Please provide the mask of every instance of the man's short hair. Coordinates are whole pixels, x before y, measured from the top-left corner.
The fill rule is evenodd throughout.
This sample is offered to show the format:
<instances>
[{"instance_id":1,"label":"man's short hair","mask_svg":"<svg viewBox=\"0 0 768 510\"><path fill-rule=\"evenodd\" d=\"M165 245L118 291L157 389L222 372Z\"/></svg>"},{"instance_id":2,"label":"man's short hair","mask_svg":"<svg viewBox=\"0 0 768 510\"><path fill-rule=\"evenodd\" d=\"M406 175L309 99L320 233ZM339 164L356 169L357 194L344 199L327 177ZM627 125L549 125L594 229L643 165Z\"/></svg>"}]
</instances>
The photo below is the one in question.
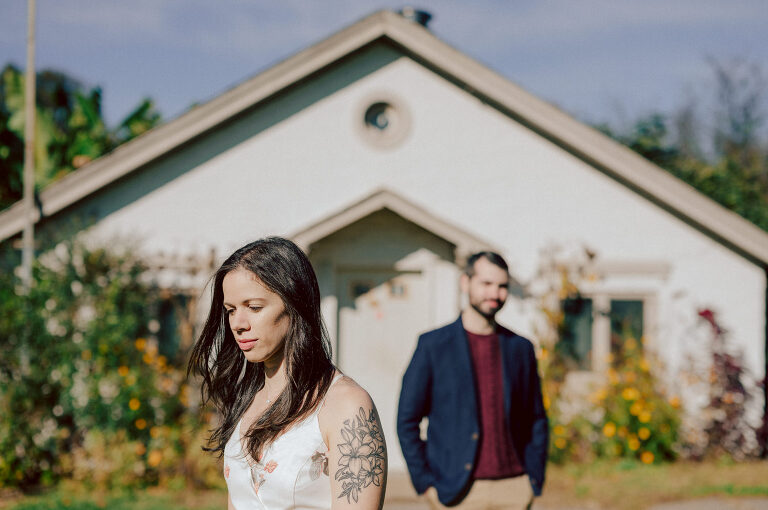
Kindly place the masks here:
<instances>
[{"instance_id":1,"label":"man's short hair","mask_svg":"<svg viewBox=\"0 0 768 510\"><path fill-rule=\"evenodd\" d=\"M468 258L464 272L470 279L475 273L475 264L479 259L484 258L491 263L504 270L508 273L509 271L508 265L502 256L497 253L490 251L482 251L473 254Z\"/></svg>"}]
</instances>

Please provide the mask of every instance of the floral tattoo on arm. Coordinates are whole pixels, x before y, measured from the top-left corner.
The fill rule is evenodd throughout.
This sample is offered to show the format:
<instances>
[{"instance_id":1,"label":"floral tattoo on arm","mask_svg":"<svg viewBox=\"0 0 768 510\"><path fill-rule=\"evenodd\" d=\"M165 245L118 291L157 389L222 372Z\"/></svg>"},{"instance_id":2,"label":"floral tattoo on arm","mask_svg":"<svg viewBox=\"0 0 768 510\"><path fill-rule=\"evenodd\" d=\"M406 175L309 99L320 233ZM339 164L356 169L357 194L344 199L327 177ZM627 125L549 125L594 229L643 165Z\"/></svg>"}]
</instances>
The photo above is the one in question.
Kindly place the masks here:
<instances>
[{"instance_id":1,"label":"floral tattoo on arm","mask_svg":"<svg viewBox=\"0 0 768 510\"><path fill-rule=\"evenodd\" d=\"M361 491L372 484L381 487L385 464L386 452L383 436L374 410L370 409L367 415L364 409L360 406L358 415L351 419L345 420L341 433L343 441L338 446L341 456L338 463L339 467L335 474L335 479L342 482L342 491L338 498L347 498L348 503L357 502Z\"/></svg>"}]
</instances>

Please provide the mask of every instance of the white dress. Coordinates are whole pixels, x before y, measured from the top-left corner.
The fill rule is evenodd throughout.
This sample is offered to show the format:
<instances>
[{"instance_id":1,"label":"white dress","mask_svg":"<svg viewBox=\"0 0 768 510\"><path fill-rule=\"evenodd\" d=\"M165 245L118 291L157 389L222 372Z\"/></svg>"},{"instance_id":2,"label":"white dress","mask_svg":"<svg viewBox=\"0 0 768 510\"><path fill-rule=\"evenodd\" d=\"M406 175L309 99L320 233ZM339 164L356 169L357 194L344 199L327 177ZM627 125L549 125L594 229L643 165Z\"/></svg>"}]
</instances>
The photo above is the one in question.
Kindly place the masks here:
<instances>
[{"instance_id":1,"label":"white dress","mask_svg":"<svg viewBox=\"0 0 768 510\"><path fill-rule=\"evenodd\" d=\"M241 435L241 418L224 449L224 474L232 504L236 510L330 509L332 500L328 467L328 449L324 441L319 426L318 415L322 402L313 413L281 435L265 449L260 461L254 461L244 450ZM340 378L340 374L333 379L332 385Z\"/></svg>"}]
</instances>

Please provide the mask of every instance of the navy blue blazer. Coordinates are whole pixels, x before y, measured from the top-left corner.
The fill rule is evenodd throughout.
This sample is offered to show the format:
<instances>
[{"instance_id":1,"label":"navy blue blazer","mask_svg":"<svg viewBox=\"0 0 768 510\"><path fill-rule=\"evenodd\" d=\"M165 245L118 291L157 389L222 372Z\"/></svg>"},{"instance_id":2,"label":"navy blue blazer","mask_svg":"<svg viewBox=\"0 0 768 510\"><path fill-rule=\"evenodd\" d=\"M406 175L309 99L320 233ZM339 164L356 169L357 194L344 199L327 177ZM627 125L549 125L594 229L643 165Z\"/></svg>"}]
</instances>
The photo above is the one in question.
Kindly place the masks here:
<instances>
[{"instance_id":1,"label":"navy blue blazer","mask_svg":"<svg viewBox=\"0 0 768 510\"><path fill-rule=\"evenodd\" d=\"M411 361L403 377L397 417L397 427L400 443L414 487L421 494L430 486L435 486L441 503L448 504L458 501L469 488L481 431L472 362L467 337L460 317L453 323L421 335ZM534 349L530 341L498 325L504 384L504 408L513 445L530 479L534 495L540 495L544 481L548 447L548 424L542 400L541 389ZM420 439L419 424L424 416L429 418L426 442Z\"/></svg>"}]
</instances>

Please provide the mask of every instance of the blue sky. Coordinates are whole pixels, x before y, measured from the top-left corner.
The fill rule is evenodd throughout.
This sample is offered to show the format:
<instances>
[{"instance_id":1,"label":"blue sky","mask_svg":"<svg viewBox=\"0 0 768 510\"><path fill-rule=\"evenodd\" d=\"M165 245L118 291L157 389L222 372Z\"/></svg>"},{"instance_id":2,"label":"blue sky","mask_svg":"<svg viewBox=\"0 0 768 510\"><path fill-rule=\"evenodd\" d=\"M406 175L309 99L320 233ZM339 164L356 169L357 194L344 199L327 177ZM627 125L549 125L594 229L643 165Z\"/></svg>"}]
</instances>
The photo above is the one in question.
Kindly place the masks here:
<instances>
[{"instance_id":1,"label":"blue sky","mask_svg":"<svg viewBox=\"0 0 768 510\"><path fill-rule=\"evenodd\" d=\"M381 8L397 9L409 4L433 13L430 29L440 38L542 98L587 122L609 122L617 127L650 112L668 113L690 100L706 105L715 84L709 58L724 63L740 60L760 67L768 78L768 6L765 0L444 0L417 3L358 0L37 0L37 69L52 68L69 73L87 85L103 87L104 115L113 125L144 97L152 97L166 120L175 117L197 102L204 102L292 54ZM0 64L25 65L26 0L0 0Z\"/></svg>"}]
</instances>

